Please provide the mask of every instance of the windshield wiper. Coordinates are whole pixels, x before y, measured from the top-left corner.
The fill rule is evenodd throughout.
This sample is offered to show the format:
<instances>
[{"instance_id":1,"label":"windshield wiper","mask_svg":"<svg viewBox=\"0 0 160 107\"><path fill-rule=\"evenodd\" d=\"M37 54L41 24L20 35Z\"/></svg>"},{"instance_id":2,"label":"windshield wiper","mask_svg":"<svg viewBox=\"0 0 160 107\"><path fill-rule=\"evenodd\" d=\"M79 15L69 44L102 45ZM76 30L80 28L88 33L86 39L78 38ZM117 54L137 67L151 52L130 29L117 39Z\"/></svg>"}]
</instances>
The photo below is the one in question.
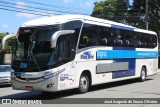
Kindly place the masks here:
<instances>
[{"instance_id":1,"label":"windshield wiper","mask_svg":"<svg viewBox=\"0 0 160 107\"><path fill-rule=\"evenodd\" d=\"M33 60L39 71L41 71L41 70L33 54L33 50L35 46L36 41L33 41L31 47L30 45L28 51L28 55L27 59L32 60L30 59L34 59ZM35 30L32 36L35 36L37 31L38 30ZM31 58L31 57L32 57L32 58Z\"/></svg>"},{"instance_id":2,"label":"windshield wiper","mask_svg":"<svg viewBox=\"0 0 160 107\"><path fill-rule=\"evenodd\" d=\"M33 54L32 50L31 49L30 54L33 60L39 71L41 71L41 70Z\"/></svg>"}]
</instances>

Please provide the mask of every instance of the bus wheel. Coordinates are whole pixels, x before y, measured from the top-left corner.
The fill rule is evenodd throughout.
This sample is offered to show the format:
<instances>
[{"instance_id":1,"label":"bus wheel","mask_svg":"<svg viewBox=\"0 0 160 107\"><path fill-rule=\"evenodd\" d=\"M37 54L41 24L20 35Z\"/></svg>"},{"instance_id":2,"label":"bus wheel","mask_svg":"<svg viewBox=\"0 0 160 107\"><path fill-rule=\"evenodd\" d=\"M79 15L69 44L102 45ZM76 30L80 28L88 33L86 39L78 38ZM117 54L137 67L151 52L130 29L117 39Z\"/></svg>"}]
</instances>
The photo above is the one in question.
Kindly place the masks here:
<instances>
[{"instance_id":1,"label":"bus wheel","mask_svg":"<svg viewBox=\"0 0 160 107\"><path fill-rule=\"evenodd\" d=\"M144 82L146 79L146 69L143 67L142 67L140 79L141 82Z\"/></svg>"},{"instance_id":2,"label":"bus wheel","mask_svg":"<svg viewBox=\"0 0 160 107\"><path fill-rule=\"evenodd\" d=\"M42 94L48 96L52 94L52 92L42 91L41 92Z\"/></svg>"},{"instance_id":3,"label":"bus wheel","mask_svg":"<svg viewBox=\"0 0 160 107\"><path fill-rule=\"evenodd\" d=\"M89 87L89 79L87 75L86 74L82 74L80 78L78 91L80 92L78 93L86 93L88 91Z\"/></svg>"}]
</instances>

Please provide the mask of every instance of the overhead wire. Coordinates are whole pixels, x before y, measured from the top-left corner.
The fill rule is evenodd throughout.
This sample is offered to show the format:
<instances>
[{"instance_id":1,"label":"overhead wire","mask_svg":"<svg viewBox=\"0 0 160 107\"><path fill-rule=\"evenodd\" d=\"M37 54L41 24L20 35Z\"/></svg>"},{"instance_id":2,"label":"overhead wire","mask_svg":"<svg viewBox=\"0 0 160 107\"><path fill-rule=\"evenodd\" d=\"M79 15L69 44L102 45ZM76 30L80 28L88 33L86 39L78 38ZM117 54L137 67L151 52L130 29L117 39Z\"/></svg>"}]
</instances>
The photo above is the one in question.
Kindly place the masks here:
<instances>
[{"instance_id":1,"label":"overhead wire","mask_svg":"<svg viewBox=\"0 0 160 107\"><path fill-rule=\"evenodd\" d=\"M38 14L40 13L35 13L23 11L11 9L4 8L0 7L1 10L6 10L16 12L18 12L30 14L42 16L46 16L48 15Z\"/></svg>"},{"instance_id":2,"label":"overhead wire","mask_svg":"<svg viewBox=\"0 0 160 107\"><path fill-rule=\"evenodd\" d=\"M30 9L21 8L17 8L13 6L3 5L0 3L0 7L7 8L15 9L23 11L32 11L32 13L35 12L33 13L38 13L44 15L48 16L46 15L48 14L49 16L49 13L45 13L43 12ZM51 14L51 13L50 12L50 14Z\"/></svg>"},{"instance_id":3,"label":"overhead wire","mask_svg":"<svg viewBox=\"0 0 160 107\"><path fill-rule=\"evenodd\" d=\"M52 9L43 8L32 6L23 5L10 2L1 1L1 0L0 1L0 3L9 5L13 5L16 6L17 5L23 7L30 8L43 11L53 11L59 13L61 13L66 14L64 13L73 14L78 14L76 12L72 12L66 11L62 10L64 11L60 10L56 10ZM79 13L82 14L87 15L87 13L81 13L83 12Z\"/></svg>"},{"instance_id":4,"label":"overhead wire","mask_svg":"<svg viewBox=\"0 0 160 107\"><path fill-rule=\"evenodd\" d=\"M49 9L45 8L30 6L19 4L14 3L12 2L8 2L2 1L0 0L0 4L1 8L0 9L3 10L8 10L13 11L17 12L16 11L24 13L32 14L36 15L49 16L52 14L58 15L63 14L76 14L78 13L64 11L54 10ZM26 0L29 2L35 4L43 5L48 6L52 6L54 5L50 5L36 2L31 2L30 0ZM125 11L123 10L130 11L127 9L128 10L124 9L117 9L115 10ZM138 16L124 16L127 17L140 17ZM15 6L17 5L18 6L24 7L23 8L19 8ZM113 16L116 17L125 17L123 16ZM86 15L88 14L82 13L80 13ZM136 10L140 10L138 9L133 9Z\"/></svg>"},{"instance_id":5,"label":"overhead wire","mask_svg":"<svg viewBox=\"0 0 160 107\"><path fill-rule=\"evenodd\" d=\"M67 9L73 10L73 9L77 10L81 10L86 11L87 10L92 11L92 9L87 9L75 7L65 6L56 5L50 4L46 4L38 2L34 2L29 0L21 0L27 3L39 5L53 8L59 8L57 9L61 8L67 10L65 9L69 10ZM15 1L20 1L18 0L12 0Z\"/></svg>"}]
</instances>

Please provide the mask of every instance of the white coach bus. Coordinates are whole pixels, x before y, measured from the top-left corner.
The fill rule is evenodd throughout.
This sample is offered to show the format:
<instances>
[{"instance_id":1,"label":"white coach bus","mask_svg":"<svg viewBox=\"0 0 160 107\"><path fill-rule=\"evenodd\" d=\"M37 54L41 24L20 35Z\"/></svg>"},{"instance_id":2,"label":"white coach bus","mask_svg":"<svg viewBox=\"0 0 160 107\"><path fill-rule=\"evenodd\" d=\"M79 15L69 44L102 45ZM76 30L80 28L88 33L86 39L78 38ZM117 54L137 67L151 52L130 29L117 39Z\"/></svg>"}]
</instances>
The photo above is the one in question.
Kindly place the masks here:
<instances>
[{"instance_id":1,"label":"white coach bus","mask_svg":"<svg viewBox=\"0 0 160 107\"><path fill-rule=\"evenodd\" d=\"M13 52L12 67L15 71L11 73L11 80L12 88L18 90L39 90L43 92L52 92L76 88L78 88L79 92L83 93L87 92L90 86L105 83L124 80L129 79L138 78L142 81L145 81L146 77L152 75L156 74L158 69L158 42L156 33L151 31L144 30L133 27L110 21L83 15L59 15L61 16L56 16L41 18L29 21L22 24L17 33L17 42L14 48Z\"/></svg>"}]
</instances>

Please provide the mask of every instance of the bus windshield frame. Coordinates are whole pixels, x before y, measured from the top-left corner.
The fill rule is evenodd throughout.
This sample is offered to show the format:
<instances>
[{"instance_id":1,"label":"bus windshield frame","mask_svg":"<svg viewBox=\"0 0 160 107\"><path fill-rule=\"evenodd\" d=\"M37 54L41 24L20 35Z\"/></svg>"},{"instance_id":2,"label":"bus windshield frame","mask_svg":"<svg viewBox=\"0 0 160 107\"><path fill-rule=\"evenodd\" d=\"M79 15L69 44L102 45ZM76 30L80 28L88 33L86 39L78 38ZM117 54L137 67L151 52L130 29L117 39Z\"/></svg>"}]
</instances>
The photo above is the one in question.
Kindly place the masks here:
<instances>
[{"instance_id":1,"label":"bus windshield frame","mask_svg":"<svg viewBox=\"0 0 160 107\"><path fill-rule=\"evenodd\" d=\"M19 33L17 37L17 41L13 51L12 66L14 70L19 71L40 72L38 71L46 70L54 66L55 66L55 48L51 48L51 38L52 36L55 32L60 30L60 25L55 25L53 26L36 27L28 28L20 28Z\"/></svg>"}]
</instances>

